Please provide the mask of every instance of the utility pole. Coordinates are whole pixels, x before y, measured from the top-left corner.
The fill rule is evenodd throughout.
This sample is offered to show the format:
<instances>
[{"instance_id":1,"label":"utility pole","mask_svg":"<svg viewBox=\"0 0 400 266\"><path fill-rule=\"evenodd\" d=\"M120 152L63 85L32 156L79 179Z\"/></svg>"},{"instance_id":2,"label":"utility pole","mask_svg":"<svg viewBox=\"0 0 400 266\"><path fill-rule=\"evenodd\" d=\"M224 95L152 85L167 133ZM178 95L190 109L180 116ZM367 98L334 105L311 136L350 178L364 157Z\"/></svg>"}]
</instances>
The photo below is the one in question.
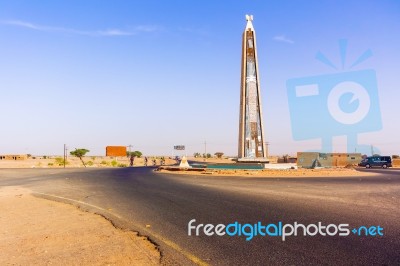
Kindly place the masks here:
<instances>
[{"instance_id":1,"label":"utility pole","mask_svg":"<svg viewBox=\"0 0 400 266\"><path fill-rule=\"evenodd\" d=\"M204 161L206 161L207 157L207 143L205 140L204 144L205 150L204 157Z\"/></svg>"},{"instance_id":2,"label":"utility pole","mask_svg":"<svg viewBox=\"0 0 400 266\"><path fill-rule=\"evenodd\" d=\"M64 144L64 169L66 166L66 144Z\"/></svg>"},{"instance_id":3,"label":"utility pole","mask_svg":"<svg viewBox=\"0 0 400 266\"><path fill-rule=\"evenodd\" d=\"M371 145L371 156L375 155L374 154L374 151L372 143Z\"/></svg>"}]
</instances>

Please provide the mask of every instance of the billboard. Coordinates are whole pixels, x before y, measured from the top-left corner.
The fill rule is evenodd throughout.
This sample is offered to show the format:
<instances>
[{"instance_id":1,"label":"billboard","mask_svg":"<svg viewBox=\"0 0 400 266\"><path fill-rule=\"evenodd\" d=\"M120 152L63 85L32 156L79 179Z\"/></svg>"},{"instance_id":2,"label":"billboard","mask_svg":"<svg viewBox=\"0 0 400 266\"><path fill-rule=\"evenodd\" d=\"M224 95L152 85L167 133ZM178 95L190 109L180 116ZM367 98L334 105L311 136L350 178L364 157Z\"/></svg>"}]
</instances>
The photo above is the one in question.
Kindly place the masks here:
<instances>
[{"instance_id":1,"label":"billboard","mask_svg":"<svg viewBox=\"0 0 400 266\"><path fill-rule=\"evenodd\" d=\"M106 149L106 156L127 156L127 151L126 146L107 146Z\"/></svg>"},{"instance_id":2,"label":"billboard","mask_svg":"<svg viewBox=\"0 0 400 266\"><path fill-rule=\"evenodd\" d=\"M174 148L174 150L185 150L185 146L183 145L175 145Z\"/></svg>"}]
</instances>

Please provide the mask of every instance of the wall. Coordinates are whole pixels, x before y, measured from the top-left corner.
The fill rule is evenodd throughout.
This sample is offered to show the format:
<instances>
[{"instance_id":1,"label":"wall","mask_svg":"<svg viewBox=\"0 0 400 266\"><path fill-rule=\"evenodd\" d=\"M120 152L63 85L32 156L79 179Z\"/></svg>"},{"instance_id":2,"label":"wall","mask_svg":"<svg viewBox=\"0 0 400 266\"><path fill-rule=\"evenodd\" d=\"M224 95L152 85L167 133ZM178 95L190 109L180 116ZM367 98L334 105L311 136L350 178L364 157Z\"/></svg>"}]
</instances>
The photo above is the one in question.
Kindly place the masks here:
<instances>
[{"instance_id":1,"label":"wall","mask_svg":"<svg viewBox=\"0 0 400 266\"><path fill-rule=\"evenodd\" d=\"M27 159L27 155L0 155L0 160L23 160Z\"/></svg>"},{"instance_id":2,"label":"wall","mask_svg":"<svg viewBox=\"0 0 400 266\"><path fill-rule=\"evenodd\" d=\"M362 161L361 153L330 153L308 152L298 152L297 158L297 164L299 167L310 168L313 166L315 160L318 160L317 166L326 167L344 167L348 165L356 165Z\"/></svg>"},{"instance_id":3,"label":"wall","mask_svg":"<svg viewBox=\"0 0 400 266\"><path fill-rule=\"evenodd\" d=\"M395 167L400 167L400 159L392 159L392 166Z\"/></svg>"}]
</instances>

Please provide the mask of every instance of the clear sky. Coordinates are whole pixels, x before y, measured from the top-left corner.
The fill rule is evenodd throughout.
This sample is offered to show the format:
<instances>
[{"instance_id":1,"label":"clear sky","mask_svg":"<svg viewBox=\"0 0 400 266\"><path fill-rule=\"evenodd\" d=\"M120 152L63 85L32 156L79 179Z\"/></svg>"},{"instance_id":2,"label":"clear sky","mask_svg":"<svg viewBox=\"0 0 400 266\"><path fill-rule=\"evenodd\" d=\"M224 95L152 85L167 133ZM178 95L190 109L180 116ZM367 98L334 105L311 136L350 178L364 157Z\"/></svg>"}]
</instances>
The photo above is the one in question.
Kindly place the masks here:
<instances>
[{"instance_id":1,"label":"clear sky","mask_svg":"<svg viewBox=\"0 0 400 266\"><path fill-rule=\"evenodd\" d=\"M400 153L399 121L400 25L400 0L358 1L294 1L263 1L259 0L225 1L152 0L144 1L84 1L0 0L0 104L1 108L0 153L62 154L64 142L70 149L87 147L92 155L104 155L106 145L130 145L146 154L173 154L173 145L186 145L186 153L204 152L204 142L207 141L207 152L213 153L221 151L228 155L236 155L238 134L241 46L241 37L246 24L245 14L253 14L257 40L265 132L271 154L293 154L297 151L321 148L320 140L294 140L292 130L286 81L293 78L315 76L367 69L373 69L376 74L382 124L382 130L358 134L357 139L360 144L373 145L388 155ZM315 59L318 50L339 67L341 60L338 43L339 39L346 39L348 43L345 67L334 69ZM372 56L349 71L348 66L369 48L372 52ZM334 152L346 151L345 137L334 138ZM306 119L304 123L318 123L327 128L317 109L314 116Z\"/></svg>"}]
</instances>

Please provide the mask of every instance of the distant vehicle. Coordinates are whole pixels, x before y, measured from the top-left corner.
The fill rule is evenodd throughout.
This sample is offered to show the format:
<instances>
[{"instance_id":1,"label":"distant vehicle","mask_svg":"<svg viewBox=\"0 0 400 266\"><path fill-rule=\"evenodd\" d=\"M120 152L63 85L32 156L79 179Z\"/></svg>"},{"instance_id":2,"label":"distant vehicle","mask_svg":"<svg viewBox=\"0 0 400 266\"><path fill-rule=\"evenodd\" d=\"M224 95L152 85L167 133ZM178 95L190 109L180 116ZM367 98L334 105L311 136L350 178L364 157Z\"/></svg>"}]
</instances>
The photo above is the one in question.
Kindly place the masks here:
<instances>
[{"instance_id":1,"label":"distant vehicle","mask_svg":"<svg viewBox=\"0 0 400 266\"><path fill-rule=\"evenodd\" d=\"M385 168L392 167L392 161L390 156L372 156L364 159L357 165L362 166L367 168L378 167Z\"/></svg>"}]
</instances>

